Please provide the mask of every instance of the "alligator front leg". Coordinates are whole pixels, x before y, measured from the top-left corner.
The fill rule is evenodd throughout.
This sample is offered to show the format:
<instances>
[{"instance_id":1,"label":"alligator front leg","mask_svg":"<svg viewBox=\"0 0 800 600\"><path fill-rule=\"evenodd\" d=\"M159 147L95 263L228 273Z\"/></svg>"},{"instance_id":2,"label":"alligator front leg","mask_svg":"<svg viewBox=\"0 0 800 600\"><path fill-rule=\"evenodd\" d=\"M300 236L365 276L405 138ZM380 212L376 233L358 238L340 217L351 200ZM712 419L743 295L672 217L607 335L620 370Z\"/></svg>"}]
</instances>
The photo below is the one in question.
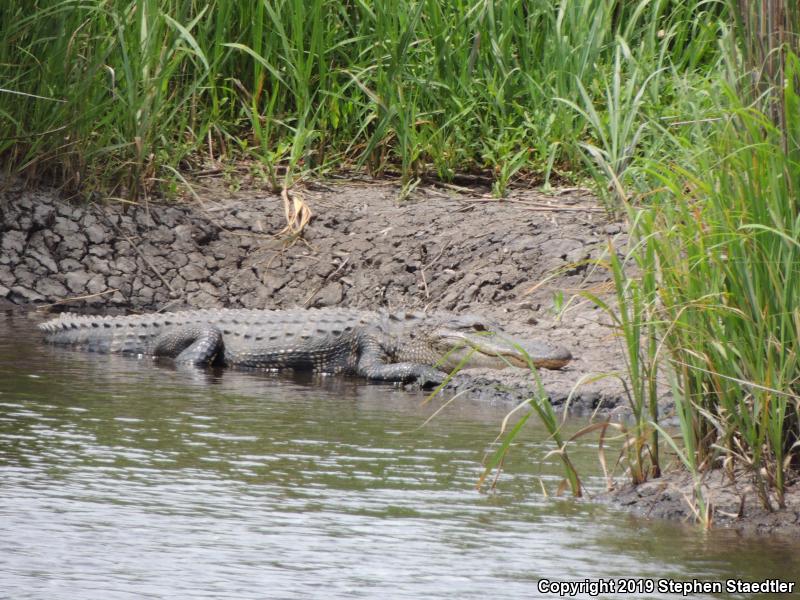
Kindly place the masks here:
<instances>
[{"instance_id":1,"label":"alligator front leg","mask_svg":"<svg viewBox=\"0 0 800 600\"><path fill-rule=\"evenodd\" d=\"M428 365L411 362L387 362L387 353L381 344L373 339L362 340L359 348L360 354L356 370L359 375L372 380L389 381L406 383L416 381L423 389L438 386L447 375Z\"/></svg>"},{"instance_id":2,"label":"alligator front leg","mask_svg":"<svg viewBox=\"0 0 800 600\"><path fill-rule=\"evenodd\" d=\"M214 326L202 326L186 325L167 332L159 336L154 342L153 355L157 357L165 357L174 359L176 363L200 365L207 365L215 363L223 357L224 347L222 333Z\"/></svg>"},{"instance_id":3,"label":"alligator front leg","mask_svg":"<svg viewBox=\"0 0 800 600\"><path fill-rule=\"evenodd\" d=\"M416 382L423 388L430 388L438 385L446 378L445 374L429 366L413 363L403 362L394 364L372 363L365 365L359 364L358 370L359 374L372 380L399 382L405 383Z\"/></svg>"}]
</instances>

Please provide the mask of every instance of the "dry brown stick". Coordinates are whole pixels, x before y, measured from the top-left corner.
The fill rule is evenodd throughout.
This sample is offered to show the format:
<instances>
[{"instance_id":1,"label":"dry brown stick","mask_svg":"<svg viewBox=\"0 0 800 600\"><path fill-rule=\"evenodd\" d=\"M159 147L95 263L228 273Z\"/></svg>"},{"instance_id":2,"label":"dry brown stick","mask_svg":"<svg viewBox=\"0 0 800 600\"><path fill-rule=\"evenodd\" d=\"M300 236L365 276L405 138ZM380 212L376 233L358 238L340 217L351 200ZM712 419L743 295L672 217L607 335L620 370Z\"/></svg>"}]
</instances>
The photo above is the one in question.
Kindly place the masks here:
<instances>
[{"instance_id":1,"label":"dry brown stick","mask_svg":"<svg viewBox=\"0 0 800 600\"><path fill-rule=\"evenodd\" d=\"M302 306L307 306L316 295L332 277L336 275L348 262L350 258L349 254L338 267L331 273L323 279L323 280L311 294L307 298L304 302Z\"/></svg>"},{"instance_id":2,"label":"dry brown stick","mask_svg":"<svg viewBox=\"0 0 800 600\"><path fill-rule=\"evenodd\" d=\"M39 305L37 306L36 311L44 309L52 308L52 307L71 302L80 300L84 300L109 294L119 291L118 287L101 292L87 295L65 298L52 303Z\"/></svg>"},{"instance_id":3,"label":"dry brown stick","mask_svg":"<svg viewBox=\"0 0 800 600\"><path fill-rule=\"evenodd\" d=\"M176 298L169 302L168 302L154 312L159 313L160 313L168 311L171 307L183 301L181 298Z\"/></svg>"},{"instance_id":4,"label":"dry brown stick","mask_svg":"<svg viewBox=\"0 0 800 600\"><path fill-rule=\"evenodd\" d=\"M449 245L451 240L448 240L434 258L426 264L420 267L420 271L422 279L425 296L426 300L430 299L429 291L425 274L425 269L432 267L442 256Z\"/></svg>"},{"instance_id":5,"label":"dry brown stick","mask_svg":"<svg viewBox=\"0 0 800 600\"><path fill-rule=\"evenodd\" d=\"M452 240L448 240L434 258L429 262L422 267L423 270L432 266L440 259L445 251L449 246Z\"/></svg>"},{"instance_id":6,"label":"dry brown stick","mask_svg":"<svg viewBox=\"0 0 800 600\"><path fill-rule=\"evenodd\" d=\"M606 212L605 209L598 207L586 207L564 206L555 206L551 207L545 206L531 206L525 205L520 207L521 210L539 211L546 212L579 212L602 213Z\"/></svg>"},{"instance_id":7,"label":"dry brown stick","mask_svg":"<svg viewBox=\"0 0 800 600\"><path fill-rule=\"evenodd\" d=\"M447 189L464 194L477 195L481 193L471 188L447 183L443 182L434 183L434 184Z\"/></svg>"},{"instance_id":8,"label":"dry brown stick","mask_svg":"<svg viewBox=\"0 0 800 600\"><path fill-rule=\"evenodd\" d=\"M499 200L492 198L459 198L458 201L468 203L491 202L502 202L508 204L518 204L519 208L524 210L545 211L551 211L555 212L562 211L604 212L605 209L598 207L586 207L570 205L552 205L533 203L528 201L514 200Z\"/></svg>"},{"instance_id":9,"label":"dry brown stick","mask_svg":"<svg viewBox=\"0 0 800 600\"><path fill-rule=\"evenodd\" d=\"M425 296L426 300L430 298L430 296L426 279L424 267L423 266L420 270L421 275L422 279Z\"/></svg>"}]
</instances>

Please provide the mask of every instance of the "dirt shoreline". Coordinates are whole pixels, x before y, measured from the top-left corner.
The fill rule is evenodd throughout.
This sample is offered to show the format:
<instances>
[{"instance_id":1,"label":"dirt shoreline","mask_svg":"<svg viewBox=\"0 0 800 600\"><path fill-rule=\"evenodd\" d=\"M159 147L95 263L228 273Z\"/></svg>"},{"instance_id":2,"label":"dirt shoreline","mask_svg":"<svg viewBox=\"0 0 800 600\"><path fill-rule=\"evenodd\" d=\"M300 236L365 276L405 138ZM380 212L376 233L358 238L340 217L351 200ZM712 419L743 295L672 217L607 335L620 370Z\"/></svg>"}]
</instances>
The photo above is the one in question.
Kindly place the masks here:
<instances>
[{"instance_id":1,"label":"dirt shoreline","mask_svg":"<svg viewBox=\"0 0 800 600\"><path fill-rule=\"evenodd\" d=\"M770 535L800 540L800 481L789 482L785 491L785 508L779 510L777 500L773 497L769 499L773 510L764 509L748 474L739 472L732 478L720 468L700 475L700 488L711 516L711 527L729 529L745 535ZM670 471L660 478L648 481L635 487L626 484L611 492L601 495L598 500L646 519L662 519L692 523L700 523L694 496L695 482L691 474L682 469Z\"/></svg>"},{"instance_id":2,"label":"dirt shoreline","mask_svg":"<svg viewBox=\"0 0 800 600\"><path fill-rule=\"evenodd\" d=\"M55 189L26 190L16 182L0 182L0 308L40 306L34 318L47 317L40 309L118 312L217 307L270 308L340 306L371 308L448 310L484 314L498 320L513 333L569 347L576 359L562 371L541 371L542 382L554 405L564 408L568 397L571 414L624 417L628 404L618 378L598 376L625 371L620 345L613 335L608 316L587 300L574 300L559 320L555 305L586 289L600 295L611 292L608 273L590 267L589 260L603 255L612 239L616 248L625 245L625 224L611 220L588 191L578 189L560 190L550 194L519 190L500 202L477 190L436 186L420 187L409 200L399 201L399 185L383 182L317 183L297 192L315 214L298 242L286 244L284 205L280 196L256 189L228 192L218 181L197 190L199 197L189 203L102 203L78 205L62 201ZM686 473L676 472L633 489L623 488L603 500L643 516L687 520L692 516L686 497ZM525 370L466 370L455 377L448 389L470 400L512 406L530 397L536 388ZM800 537L800 490L791 491L788 510L765 514L749 504L744 518L725 518L742 496L739 490L719 497L716 523L746 532L771 533L790 531ZM712 488L727 489L720 480Z\"/></svg>"}]
</instances>

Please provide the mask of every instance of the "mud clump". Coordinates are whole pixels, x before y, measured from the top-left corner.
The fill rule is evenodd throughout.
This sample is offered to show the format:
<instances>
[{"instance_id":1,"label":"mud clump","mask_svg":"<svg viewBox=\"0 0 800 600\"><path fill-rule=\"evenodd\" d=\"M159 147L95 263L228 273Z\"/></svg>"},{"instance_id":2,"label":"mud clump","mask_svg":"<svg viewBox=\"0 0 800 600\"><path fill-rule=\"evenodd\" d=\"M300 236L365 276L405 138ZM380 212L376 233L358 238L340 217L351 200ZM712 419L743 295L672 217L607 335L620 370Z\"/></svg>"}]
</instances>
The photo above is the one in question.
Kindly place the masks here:
<instances>
[{"instance_id":1,"label":"mud clump","mask_svg":"<svg viewBox=\"0 0 800 600\"><path fill-rule=\"evenodd\" d=\"M748 474L743 472L731 474L719 468L701 475L700 487L710 515L711 527L729 529L749 535L777 535L796 539L800 538L800 481L790 481L785 491L785 509L777 510L777 501L771 497L772 511L763 506ZM697 504L694 499L695 482L692 475L682 470L668 471L663 477L648 481L635 487L626 485L599 498L612 505L620 507L640 517L696 523L699 519Z\"/></svg>"},{"instance_id":2,"label":"mud clump","mask_svg":"<svg viewBox=\"0 0 800 600\"><path fill-rule=\"evenodd\" d=\"M231 194L220 188L208 189L193 203L79 204L65 202L52 190L28 190L9 182L0 194L0 302L96 312L167 310L220 307L269 308L344 306L363 308L445 310L485 314L501 322L510 333L537 338L568 348L576 359L562 371L541 371L551 401L563 405L576 383L587 376L621 370L620 349L604 314L586 301L575 303L559 321L556 306L579 289L607 290L608 274L591 268L589 260L605 252L610 238L623 245L623 225L609 220L588 191L573 189L549 196L527 191L501 201L470 193L457 193L432 187L419 190L413 200L397 201L398 187L379 183L311 187L301 193L315 214L300 239L290 243L280 233L286 225L282 198L259 190ZM535 390L525 370L459 373L450 388L490 402L519 402ZM574 411L610 410L623 404L622 388L611 378L580 387L569 401Z\"/></svg>"}]
</instances>

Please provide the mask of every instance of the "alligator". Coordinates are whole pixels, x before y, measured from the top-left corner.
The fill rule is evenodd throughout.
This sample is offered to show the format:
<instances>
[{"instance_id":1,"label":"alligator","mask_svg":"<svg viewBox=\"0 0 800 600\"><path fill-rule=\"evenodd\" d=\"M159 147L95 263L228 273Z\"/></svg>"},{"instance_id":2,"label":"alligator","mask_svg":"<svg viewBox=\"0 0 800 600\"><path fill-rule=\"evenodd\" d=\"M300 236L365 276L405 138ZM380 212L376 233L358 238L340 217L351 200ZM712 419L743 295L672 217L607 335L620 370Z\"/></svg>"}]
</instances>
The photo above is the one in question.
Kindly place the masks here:
<instances>
[{"instance_id":1,"label":"alligator","mask_svg":"<svg viewBox=\"0 0 800 600\"><path fill-rule=\"evenodd\" d=\"M66 313L39 326L49 342L101 353L119 353L170 359L180 364L225 366L275 370L288 369L360 376L375 380L418 383L423 387L438 385L446 376L445 372L462 367L503 368L507 366L561 368L573 358L567 350L539 342L516 340L495 323L477 316L446 313L392 312L336 308L279 310L216 309L110 317L83 316Z\"/></svg>"}]
</instances>

